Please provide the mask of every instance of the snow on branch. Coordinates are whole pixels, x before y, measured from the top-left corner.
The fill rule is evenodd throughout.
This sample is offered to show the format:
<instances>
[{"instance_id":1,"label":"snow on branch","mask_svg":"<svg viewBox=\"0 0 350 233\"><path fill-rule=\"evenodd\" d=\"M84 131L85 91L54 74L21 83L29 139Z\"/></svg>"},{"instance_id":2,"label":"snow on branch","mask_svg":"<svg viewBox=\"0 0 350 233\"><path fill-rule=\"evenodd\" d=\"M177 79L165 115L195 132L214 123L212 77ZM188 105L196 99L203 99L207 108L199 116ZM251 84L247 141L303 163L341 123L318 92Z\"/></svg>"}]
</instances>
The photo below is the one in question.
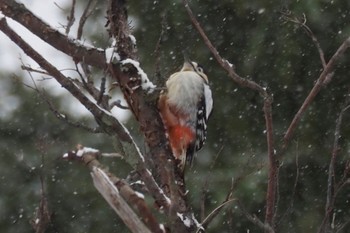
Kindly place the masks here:
<instances>
[{"instance_id":1,"label":"snow on branch","mask_svg":"<svg viewBox=\"0 0 350 233\"><path fill-rule=\"evenodd\" d=\"M77 145L77 149L66 153L63 156L64 159L76 160L81 161L90 169L94 185L101 194L129 228L134 232L151 232L162 233L163 231L156 219L153 215L145 201L142 193L134 191L127 182L104 170L98 159L101 155L99 150L87 147L81 145Z\"/></svg>"},{"instance_id":2,"label":"snow on branch","mask_svg":"<svg viewBox=\"0 0 350 233\"><path fill-rule=\"evenodd\" d=\"M147 75L140 66L140 64L138 61L131 59L127 58L129 59L122 60L121 63L122 65L131 64L137 71L137 72L141 79L141 86L142 90L147 91L145 92L149 94L153 93L153 92L156 87L156 85L154 84L149 80ZM127 71L125 67L126 66L122 66L122 71Z\"/></svg>"}]
</instances>

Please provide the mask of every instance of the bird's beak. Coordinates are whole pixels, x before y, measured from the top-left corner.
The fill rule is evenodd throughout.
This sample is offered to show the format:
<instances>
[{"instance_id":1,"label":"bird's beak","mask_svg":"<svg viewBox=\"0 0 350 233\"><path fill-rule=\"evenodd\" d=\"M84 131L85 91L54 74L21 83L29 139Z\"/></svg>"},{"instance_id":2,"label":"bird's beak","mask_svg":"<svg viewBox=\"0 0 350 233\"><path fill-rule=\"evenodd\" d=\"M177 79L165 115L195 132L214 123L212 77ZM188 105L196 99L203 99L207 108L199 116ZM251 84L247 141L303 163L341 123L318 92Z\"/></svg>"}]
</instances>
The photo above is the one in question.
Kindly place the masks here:
<instances>
[{"instance_id":1,"label":"bird's beak","mask_svg":"<svg viewBox=\"0 0 350 233\"><path fill-rule=\"evenodd\" d=\"M191 60L190 60L188 55L185 53L184 54L184 63L182 68L181 71L189 71L193 70L192 63L191 65Z\"/></svg>"}]
</instances>

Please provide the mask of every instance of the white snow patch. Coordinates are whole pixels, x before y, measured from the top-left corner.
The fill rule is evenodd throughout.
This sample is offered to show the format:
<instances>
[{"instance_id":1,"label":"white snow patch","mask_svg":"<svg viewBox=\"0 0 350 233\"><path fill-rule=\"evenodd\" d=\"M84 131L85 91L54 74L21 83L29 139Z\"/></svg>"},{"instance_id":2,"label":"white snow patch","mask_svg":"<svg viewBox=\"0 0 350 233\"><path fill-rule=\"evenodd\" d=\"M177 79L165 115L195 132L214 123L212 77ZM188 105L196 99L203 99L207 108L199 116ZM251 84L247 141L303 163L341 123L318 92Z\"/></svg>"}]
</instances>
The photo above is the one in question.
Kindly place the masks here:
<instances>
[{"instance_id":1,"label":"white snow patch","mask_svg":"<svg viewBox=\"0 0 350 233\"><path fill-rule=\"evenodd\" d=\"M129 38L130 40L133 45L136 45L136 38L132 35L130 33Z\"/></svg>"},{"instance_id":2,"label":"white snow patch","mask_svg":"<svg viewBox=\"0 0 350 233\"><path fill-rule=\"evenodd\" d=\"M227 63L232 69L233 66L234 65L227 60L223 59L223 61Z\"/></svg>"},{"instance_id":3,"label":"white snow patch","mask_svg":"<svg viewBox=\"0 0 350 233\"><path fill-rule=\"evenodd\" d=\"M130 183L130 185L137 185L135 184L144 185L145 183L143 181L140 180Z\"/></svg>"},{"instance_id":4,"label":"white snow patch","mask_svg":"<svg viewBox=\"0 0 350 233\"><path fill-rule=\"evenodd\" d=\"M111 45L111 47L116 47L117 43L117 41L113 38Z\"/></svg>"},{"instance_id":5,"label":"white snow patch","mask_svg":"<svg viewBox=\"0 0 350 233\"><path fill-rule=\"evenodd\" d=\"M159 191L159 193L163 195L165 199L169 206L171 205L171 199L165 195L164 191L157 185L157 187ZM146 172L149 173L150 176L153 176L150 170L148 169L146 169Z\"/></svg>"},{"instance_id":6,"label":"white snow patch","mask_svg":"<svg viewBox=\"0 0 350 233\"><path fill-rule=\"evenodd\" d=\"M258 10L258 14L263 14L264 13L266 9L265 8L261 8Z\"/></svg>"},{"instance_id":7,"label":"white snow patch","mask_svg":"<svg viewBox=\"0 0 350 233\"><path fill-rule=\"evenodd\" d=\"M198 222L193 213L192 214L192 218L195 224L198 229L202 229L204 231L205 230L201 224L201 223Z\"/></svg>"},{"instance_id":8,"label":"white snow patch","mask_svg":"<svg viewBox=\"0 0 350 233\"><path fill-rule=\"evenodd\" d=\"M162 231L163 232L165 233L166 231L164 225L165 224L159 224L159 227Z\"/></svg>"},{"instance_id":9,"label":"white snow patch","mask_svg":"<svg viewBox=\"0 0 350 233\"><path fill-rule=\"evenodd\" d=\"M110 47L105 50L105 53L106 63L112 63L110 62L114 63L120 61L120 56L115 49L116 48Z\"/></svg>"},{"instance_id":10,"label":"white snow patch","mask_svg":"<svg viewBox=\"0 0 350 233\"><path fill-rule=\"evenodd\" d=\"M127 64L131 64L137 69L139 76L140 74L141 80L141 88L146 91L150 94L153 92L156 87L156 85L155 85L149 80L147 75L142 69L139 62L129 58L122 61L121 62L122 65Z\"/></svg>"},{"instance_id":11,"label":"white snow patch","mask_svg":"<svg viewBox=\"0 0 350 233\"><path fill-rule=\"evenodd\" d=\"M84 47L90 50L91 49L95 49L102 52L103 51L105 51L101 48L98 48L91 44L85 39L83 40L79 40L70 36L68 36L69 39L74 42L77 46Z\"/></svg>"},{"instance_id":12,"label":"white snow patch","mask_svg":"<svg viewBox=\"0 0 350 233\"><path fill-rule=\"evenodd\" d=\"M177 215L181 220L182 222L183 220L184 225L188 228L192 227L191 226L191 220L187 217L180 213L177 213Z\"/></svg>"},{"instance_id":13,"label":"white snow patch","mask_svg":"<svg viewBox=\"0 0 350 233\"><path fill-rule=\"evenodd\" d=\"M136 196L142 199L144 199L144 194L143 194L139 192L135 191Z\"/></svg>"},{"instance_id":14,"label":"white snow patch","mask_svg":"<svg viewBox=\"0 0 350 233\"><path fill-rule=\"evenodd\" d=\"M78 150L76 153L77 156L80 157L87 153L98 153L99 151L99 150L87 147L83 147L83 148Z\"/></svg>"}]
</instances>

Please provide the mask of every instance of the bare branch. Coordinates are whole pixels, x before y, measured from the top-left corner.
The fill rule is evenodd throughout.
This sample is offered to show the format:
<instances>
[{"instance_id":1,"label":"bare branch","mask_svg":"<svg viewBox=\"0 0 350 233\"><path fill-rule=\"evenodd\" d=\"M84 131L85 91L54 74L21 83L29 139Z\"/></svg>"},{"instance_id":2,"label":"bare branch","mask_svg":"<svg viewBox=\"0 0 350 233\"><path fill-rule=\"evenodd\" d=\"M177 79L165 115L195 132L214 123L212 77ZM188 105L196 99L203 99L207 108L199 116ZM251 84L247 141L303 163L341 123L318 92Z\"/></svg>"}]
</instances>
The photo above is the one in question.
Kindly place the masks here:
<instances>
[{"instance_id":1,"label":"bare branch","mask_svg":"<svg viewBox=\"0 0 350 233\"><path fill-rule=\"evenodd\" d=\"M161 31L159 37L159 38L155 47L153 54L154 55L156 59L155 64L155 71L156 83L162 83L160 66L161 64L161 48L164 38L165 35L167 31L167 20L165 11L162 15L161 26Z\"/></svg>"},{"instance_id":2,"label":"bare branch","mask_svg":"<svg viewBox=\"0 0 350 233\"><path fill-rule=\"evenodd\" d=\"M34 72L39 74L48 75L50 75L45 71L41 70L32 68L33 67L27 66L26 66L22 64L21 67L22 70L25 70L29 72Z\"/></svg>"},{"instance_id":3,"label":"bare branch","mask_svg":"<svg viewBox=\"0 0 350 233\"><path fill-rule=\"evenodd\" d=\"M189 8L188 0L183 0L184 5L187 12L194 26L201 36L204 42L213 55L217 61L222 67L224 69L228 72L229 77L234 80L237 84L241 85L241 86L250 88L250 89L258 91L261 95L265 97L267 96L266 89L262 87L253 81L241 77L233 70L233 65L228 62L227 60L222 58L219 54L219 53L215 47L209 39L197 20L194 15L190 7Z\"/></svg>"},{"instance_id":4,"label":"bare branch","mask_svg":"<svg viewBox=\"0 0 350 233\"><path fill-rule=\"evenodd\" d=\"M243 206L240 202L241 201L237 200L237 204L239 208L245 217L251 222L255 225L262 229L263 230L268 233L275 233L274 229L268 224L267 223L263 223L256 215L251 215Z\"/></svg>"},{"instance_id":5,"label":"bare branch","mask_svg":"<svg viewBox=\"0 0 350 233\"><path fill-rule=\"evenodd\" d=\"M307 34L312 40L314 43L318 51L320 58L322 66L325 70L327 64L325 60L324 53L319 42L317 38L312 31L307 25L306 23L307 21L306 16L304 13L302 19L299 18L291 15L291 12L282 12L283 16L284 19L288 21L296 24L300 26Z\"/></svg>"},{"instance_id":6,"label":"bare branch","mask_svg":"<svg viewBox=\"0 0 350 233\"><path fill-rule=\"evenodd\" d=\"M272 101L272 97L264 100L264 108L266 127L267 140L268 150L268 183L266 201L266 205L265 222L274 228L275 223L275 213L276 205L275 207L276 199L276 193L277 189L278 177L279 162L278 162L274 147L273 131L272 112L272 106L271 108Z\"/></svg>"},{"instance_id":7,"label":"bare branch","mask_svg":"<svg viewBox=\"0 0 350 233\"><path fill-rule=\"evenodd\" d=\"M128 227L131 231L136 233L140 232L151 233L151 231L143 224L139 218L120 195L119 190L114 187L112 182L108 178L108 177L102 170L98 168L94 168L91 173L95 186L101 194L106 200L109 204L118 214L123 221Z\"/></svg>"},{"instance_id":8,"label":"bare branch","mask_svg":"<svg viewBox=\"0 0 350 233\"><path fill-rule=\"evenodd\" d=\"M280 223L292 210L294 206L294 200L296 192L296 190L299 180L300 173L299 160L299 145L297 142L296 149L295 161L296 171L296 176L295 178L293 187L291 196L291 200L288 207L282 215L279 220Z\"/></svg>"},{"instance_id":9,"label":"bare branch","mask_svg":"<svg viewBox=\"0 0 350 233\"><path fill-rule=\"evenodd\" d=\"M343 230L347 229L344 227L347 227L350 223L350 219L348 220L339 227L335 233L339 233L344 232Z\"/></svg>"},{"instance_id":10,"label":"bare branch","mask_svg":"<svg viewBox=\"0 0 350 233\"><path fill-rule=\"evenodd\" d=\"M36 212L34 218L29 222L32 226L36 233L44 233L47 229L50 223L51 219L51 214L52 214L49 209L49 206L46 193L45 190L44 179L42 175L40 174L41 194L39 206L37 207Z\"/></svg>"},{"instance_id":11,"label":"bare branch","mask_svg":"<svg viewBox=\"0 0 350 233\"><path fill-rule=\"evenodd\" d=\"M127 106L125 106L121 104L121 100L115 100L117 101L113 101L109 106L109 109L111 109L115 106L121 109L125 110L129 110L129 107Z\"/></svg>"},{"instance_id":12,"label":"bare branch","mask_svg":"<svg viewBox=\"0 0 350 233\"><path fill-rule=\"evenodd\" d=\"M201 226L203 226L203 228L206 228L211 221L216 217L214 216L217 216L223 208L224 207L232 202L236 200L236 199L232 198L234 199L230 199L226 200L218 206L202 221ZM201 230L199 229L198 228L197 233Z\"/></svg>"},{"instance_id":13,"label":"bare branch","mask_svg":"<svg viewBox=\"0 0 350 233\"><path fill-rule=\"evenodd\" d=\"M298 124L303 114L304 114L308 107L312 102L323 86L325 80L329 74L333 71L336 64L350 45L350 37L345 40L334 54L327 64L326 66L320 75L314 86L298 111L294 117L286 132L284 136L284 144L282 149L286 148L289 143Z\"/></svg>"},{"instance_id":14,"label":"bare branch","mask_svg":"<svg viewBox=\"0 0 350 233\"><path fill-rule=\"evenodd\" d=\"M331 216L333 212L336 195L339 190L340 186L336 188L335 187L335 164L339 149L339 140L341 136L340 131L344 113L350 108L350 105L348 105L350 100L348 98L346 101L346 105L340 112L338 117L336 121L336 125L334 135L334 140L332 152L328 170L327 191L327 195L325 209L325 215L320 227L318 231L318 233L325 232L327 232L330 226L330 216Z\"/></svg>"},{"instance_id":15,"label":"bare branch","mask_svg":"<svg viewBox=\"0 0 350 233\"><path fill-rule=\"evenodd\" d=\"M97 0L89 0L83 13L80 19L79 24L77 35L77 39L81 39L83 31L83 27L84 27L86 21L91 14L92 14L97 3Z\"/></svg>"},{"instance_id":16,"label":"bare branch","mask_svg":"<svg viewBox=\"0 0 350 233\"><path fill-rule=\"evenodd\" d=\"M89 132L94 133L101 133L103 132L101 128L99 127L91 128L87 126L82 123L70 120L68 115L64 114L59 112L50 99L45 92L42 92L38 90L38 94L42 96L46 103L48 104L49 108L59 120L63 121L63 122L76 128L80 128Z\"/></svg>"}]
</instances>

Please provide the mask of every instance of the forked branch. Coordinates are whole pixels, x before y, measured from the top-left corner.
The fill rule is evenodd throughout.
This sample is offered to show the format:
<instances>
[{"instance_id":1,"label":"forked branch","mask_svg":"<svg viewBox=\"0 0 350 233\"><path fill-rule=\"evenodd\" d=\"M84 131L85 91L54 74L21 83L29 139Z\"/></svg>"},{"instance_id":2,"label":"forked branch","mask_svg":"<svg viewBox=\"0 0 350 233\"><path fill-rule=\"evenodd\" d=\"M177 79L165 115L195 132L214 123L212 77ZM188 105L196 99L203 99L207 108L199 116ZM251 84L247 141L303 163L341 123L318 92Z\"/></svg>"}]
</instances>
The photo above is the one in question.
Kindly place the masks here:
<instances>
[{"instance_id":1,"label":"forked branch","mask_svg":"<svg viewBox=\"0 0 350 233\"><path fill-rule=\"evenodd\" d=\"M348 48L349 48L350 44L350 37L343 42L328 62L326 66L323 70L312 89L304 101L302 105L294 117L286 132L284 136L284 142L283 149L285 149L289 143L300 120L302 116L305 112L311 103L312 103L316 96L320 91L323 86L325 80L330 73L334 70L335 66L340 59Z\"/></svg>"}]
</instances>

